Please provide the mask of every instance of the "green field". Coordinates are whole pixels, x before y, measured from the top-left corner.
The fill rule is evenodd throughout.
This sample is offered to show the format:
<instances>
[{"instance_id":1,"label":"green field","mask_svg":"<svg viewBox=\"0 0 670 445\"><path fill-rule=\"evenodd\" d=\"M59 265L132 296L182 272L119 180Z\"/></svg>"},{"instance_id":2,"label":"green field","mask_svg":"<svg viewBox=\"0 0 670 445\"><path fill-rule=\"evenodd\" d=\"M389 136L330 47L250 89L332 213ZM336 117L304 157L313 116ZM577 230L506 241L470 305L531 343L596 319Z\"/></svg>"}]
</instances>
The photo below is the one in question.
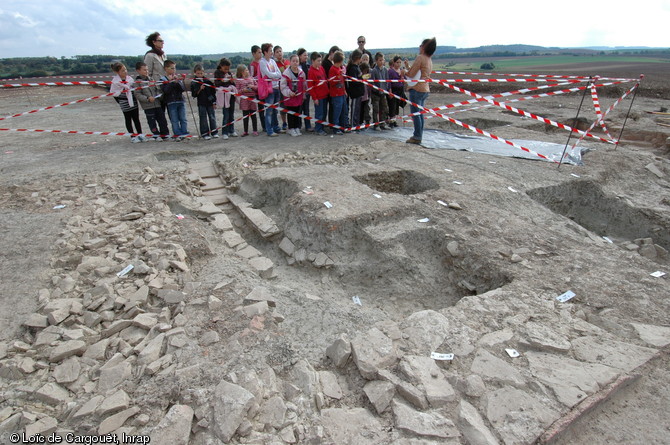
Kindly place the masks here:
<instances>
[{"instance_id":1,"label":"green field","mask_svg":"<svg viewBox=\"0 0 670 445\"><path fill-rule=\"evenodd\" d=\"M442 58L434 61L435 69L454 71L475 71L480 70L480 66L485 63L493 63L495 67L494 71L507 71L511 69L521 69L542 66L589 63L647 63L670 63L670 60L656 57L643 57L627 55L600 55L586 56L557 55L553 56L527 56L513 57L460 59L456 58L451 60Z\"/></svg>"}]
</instances>

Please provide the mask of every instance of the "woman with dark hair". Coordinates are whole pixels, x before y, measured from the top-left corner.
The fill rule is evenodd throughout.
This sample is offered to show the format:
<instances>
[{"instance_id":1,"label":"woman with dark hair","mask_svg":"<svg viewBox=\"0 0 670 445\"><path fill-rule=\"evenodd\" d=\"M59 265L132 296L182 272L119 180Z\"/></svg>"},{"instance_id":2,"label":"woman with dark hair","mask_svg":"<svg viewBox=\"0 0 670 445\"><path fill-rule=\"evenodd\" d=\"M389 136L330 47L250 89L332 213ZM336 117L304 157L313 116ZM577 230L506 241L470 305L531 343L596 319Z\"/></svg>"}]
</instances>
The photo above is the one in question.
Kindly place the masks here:
<instances>
[{"instance_id":1,"label":"woman with dark hair","mask_svg":"<svg viewBox=\"0 0 670 445\"><path fill-rule=\"evenodd\" d=\"M405 143L417 144L421 144L424 125L424 116L420 113L429 94L429 83L430 75L432 71L432 56L436 49L436 38L425 39L419 47L419 54L406 73L406 79L420 79L420 81L408 82L410 107L414 128L413 136L408 139ZM413 104L419 104L420 108Z\"/></svg>"},{"instance_id":2,"label":"woman with dark hair","mask_svg":"<svg viewBox=\"0 0 670 445\"><path fill-rule=\"evenodd\" d=\"M166 75L164 67L164 63L167 58L163 50L164 42L159 32L155 32L147 35L145 42L151 49L144 55L144 62L147 66L149 74L150 80L157 80Z\"/></svg>"}]
</instances>

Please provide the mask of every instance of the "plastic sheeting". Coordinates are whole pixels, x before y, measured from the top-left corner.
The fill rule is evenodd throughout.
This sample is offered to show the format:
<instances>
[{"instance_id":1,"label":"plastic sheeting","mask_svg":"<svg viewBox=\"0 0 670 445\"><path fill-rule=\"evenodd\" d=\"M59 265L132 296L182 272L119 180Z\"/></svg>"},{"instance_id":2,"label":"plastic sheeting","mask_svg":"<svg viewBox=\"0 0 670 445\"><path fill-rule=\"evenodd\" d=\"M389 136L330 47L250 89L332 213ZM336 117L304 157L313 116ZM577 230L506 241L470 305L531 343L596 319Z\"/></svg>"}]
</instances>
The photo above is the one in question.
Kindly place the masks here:
<instances>
[{"instance_id":1,"label":"plastic sheeting","mask_svg":"<svg viewBox=\"0 0 670 445\"><path fill-rule=\"evenodd\" d=\"M504 143L487 137L474 136L457 134L435 129L424 129L422 144L425 148L459 150L502 156L514 157L535 160L545 160L540 157ZM512 139L512 142L541 154L557 162L561 159L565 144L560 144L541 141ZM403 142L413 135L413 127L398 127L390 131L375 132L373 135ZM569 145L564 163L579 165L583 164L581 157L582 151L578 146L571 153Z\"/></svg>"}]
</instances>

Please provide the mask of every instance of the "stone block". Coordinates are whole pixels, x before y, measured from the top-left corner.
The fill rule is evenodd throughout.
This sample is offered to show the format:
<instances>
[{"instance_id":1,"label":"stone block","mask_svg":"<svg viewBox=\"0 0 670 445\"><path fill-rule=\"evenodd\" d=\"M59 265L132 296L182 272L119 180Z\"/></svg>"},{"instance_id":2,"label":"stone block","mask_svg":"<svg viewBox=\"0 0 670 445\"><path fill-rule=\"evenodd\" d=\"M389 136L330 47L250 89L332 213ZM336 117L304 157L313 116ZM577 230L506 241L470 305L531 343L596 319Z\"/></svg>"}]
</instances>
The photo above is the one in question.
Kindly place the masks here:
<instances>
[{"instance_id":1,"label":"stone block","mask_svg":"<svg viewBox=\"0 0 670 445\"><path fill-rule=\"evenodd\" d=\"M213 408L212 416L213 432L216 438L226 443L231 440L237 429L246 418L248 412L255 401L253 394L240 386L222 380L215 389L212 402Z\"/></svg>"},{"instance_id":2,"label":"stone block","mask_svg":"<svg viewBox=\"0 0 670 445\"><path fill-rule=\"evenodd\" d=\"M268 303L266 304L271 307L276 307L276 300L274 296L270 292L267 288L260 286L256 286L244 299L242 304L248 304L260 302L264 301Z\"/></svg>"},{"instance_id":3,"label":"stone block","mask_svg":"<svg viewBox=\"0 0 670 445\"><path fill-rule=\"evenodd\" d=\"M395 425L397 429L413 435L438 438L443 439L460 437L460 433L452 421L442 416L437 412L425 413L417 411L400 401L392 400L392 407Z\"/></svg>"},{"instance_id":4,"label":"stone block","mask_svg":"<svg viewBox=\"0 0 670 445\"><path fill-rule=\"evenodd\" d=\"M354 361L362 376L370 381L376 378L378 370L393 366L398 360L398 356L391 340L383 332L376 328L372 328L363 334L356 337L351 343L352 352Z\"/></svg>"},{"instance_id":5,"label":"stone block","mask_svg":"<svg viewBox=\"0 0 670 445\"><path fill-rule=\"evenodd\" d=\"M233 226L230 220L227 215L221 213L214 216L211 221L212 226L217 230L224 232L233 230Z\"/></svg>"},{"instance_id":6,"label":"stone block","mask_svg":"<svg viewBox=\"0 0 670 445\"><path fill-rule=\"evenodd\" d=\"M326 355L332 360L336 367L341 367L345 365L349 359L351 355L351 343L348 338L346 334L341 334L339 338L332 344L326 349Z\"/></svg>"},{"instance_id":7,"label":"stone block","mask_svg":"<svg viewBox=\"0 0 670 445\"><path fill-rule=\"evenodd\" d=\"M130 406L130 398L126 392L122 390L118 390L110 396L105 398L100 404L97 408L96 413L100 416L104 417L126 409Z\"/></svg>"},{"instance_id":8,"label":"stone block","mask_svg":"<svg viewBox=\"0 0 670 445\"><path fill-rule=\"evenodd\" d=\"M278 248L288 256L292 256L294 254L295 250L295 246L293 242L288 238L284 237L280 243Z\"/></svg>"},{"instance_id":9,"label":"stone block","mask_svg":"<svg viewBox=\"0 0 670 445\"><path fill-rule=\"evenodd\" d=\"M47 383L34 392L34 396L39 400L47 404L57 406L64 403L69 402L71 399L68 390L55 383Z\"/></svg>"},{"instance_id":10,"label":"stone block","mask_svg":"<svg viewBox=\"0 0 670 445\"><path fill-rule=\"evenodd\" d=\"M475 407L463 399L459 405L458 424L463 435L469 444L476 445L499 445L498 441L488 428L485 423L482 417Z\"/></svg>"},{"instance_id":11,"label":"stone block","mask_svg":"<svg viewBox=\"0 0 670 445\"><path fill-rule=\"evenodd\" d=\"M256 257L249 260L249 264L254 271L262 278L269 279L274 277L274 266L273 262L269 259L265 257Z\"/></svg>"},{"instance_id":12,"label":"stone block","mask_svg":"<svg viewBox=\"0 0 670 445\"><path fill-rule=\"evenodd\" d=\"M327 371L319 371L319 378L324 395L334 399L339 400L343 397L343 393L336 376L333 372Z\"/></svg>"},{"instance_id":13,"label":"stone block","mask_svg":"<svg viewBox=\"0 0 670 445\"><path fill-rule=\"evenodd\" d=\"M387 381L375 380L366 383L363 389L370 402L371 402L378 414L382 414L389 406L395 394L395 385Z\"/></svg>"},{"instance_id":14,"label":"stone block","mask_svg":"<svg viewBox=\"0 0 670 445\"><path fill-rule=\"evenodd\" d=\"M70 340L62 343L52 349L49 355L49 361L53 363L58 362L72 356L78 356L82 354L86 351L87 347L86 342L79 340Z\"/></svg>"},{"instance_id":15,"label":"stone block","mask_svg":"<svg viewBox=\"0 0 670 445\"><path fill-rule=\"evenodd\" d=\"M70 383L74 382L78 379L81 372L81 366L79 360L75 357L70 357L62 362L54 368L53 375L57 383Z\"/></svg>"},{"instance_id":16,"label":"stone block","mask_svg":"<svg viewBox=\"0 0 670 445\"><path fill-rule=\"evenodd\" d=\"M194 415L193 409L186 405L173 405L168 412L150 434L151 444L156 445L188 445L191 432L192 422Z\"/></svg>"},{"instance_id":17,"label":"stone block","mask_svg":"<svg viewBox=\"0 0 670 445\"><path fill-rule=\"evenodd\" d=\"M400 363L399 369L409 381L422 390L431 406L437 408L444 406L448 403L454 401L456 397L455 392L440 369L436 364L434 360L426 356L404 356Z\"/></svg>"},{"instance_id":18,"label":"stone block","mask_svg":"<svg viewBox=\"0 0 670 445\"><path fill-rule=\"evenodd\" d=\"M139 407L132 407L108 417L102 421L98 429L98 435L104 435L112 432L122 427L125 422L131 417L132 417L141 411Z\"/></svg>"}]
</instances>

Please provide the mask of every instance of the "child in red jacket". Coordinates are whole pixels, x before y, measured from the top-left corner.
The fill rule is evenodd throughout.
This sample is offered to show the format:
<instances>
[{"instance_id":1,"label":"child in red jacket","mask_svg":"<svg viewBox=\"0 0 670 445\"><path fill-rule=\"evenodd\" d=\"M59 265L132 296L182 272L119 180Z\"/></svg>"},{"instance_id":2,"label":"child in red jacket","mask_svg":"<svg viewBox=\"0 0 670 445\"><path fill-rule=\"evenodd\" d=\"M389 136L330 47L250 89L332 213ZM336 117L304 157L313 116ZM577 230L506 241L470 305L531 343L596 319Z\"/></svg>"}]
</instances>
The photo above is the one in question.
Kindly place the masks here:
<instances>
[{"instance_id":1,"label":"child in red jacket","mask_svg":"<svg viewBox=\"0 0 670 445\"><path fill-rule=\"evenodd\" d=\"M329 82L329 93L331 98L333 110L333 124L340 126L341 128L336 130L334 134L343 135L343 130L346 125L347 118L345 105L347 98L345 87L345 82L344 71L342 67L344 59L344 55L341 51L337 51L333 56L333 65L330 69L328 76L331 80Z\"/></svg>"},{"instance_id":2,"label":"child in red jacket","mask_svg":"<svg viewBox=\"0 0 670 445\"><path fill-rule=\"evenodd\" d=\"M314 103L315 117L318 120L326 120L325 113L329 95L329 87L325 71L322 65L322 55L318 52L314 52L310 55L311 63L311 67L309 68L308 77L311 97ZM323 124L317 122L315 125L315 133L318 135L326 135Z\"/></svg>"}]
</instances>

